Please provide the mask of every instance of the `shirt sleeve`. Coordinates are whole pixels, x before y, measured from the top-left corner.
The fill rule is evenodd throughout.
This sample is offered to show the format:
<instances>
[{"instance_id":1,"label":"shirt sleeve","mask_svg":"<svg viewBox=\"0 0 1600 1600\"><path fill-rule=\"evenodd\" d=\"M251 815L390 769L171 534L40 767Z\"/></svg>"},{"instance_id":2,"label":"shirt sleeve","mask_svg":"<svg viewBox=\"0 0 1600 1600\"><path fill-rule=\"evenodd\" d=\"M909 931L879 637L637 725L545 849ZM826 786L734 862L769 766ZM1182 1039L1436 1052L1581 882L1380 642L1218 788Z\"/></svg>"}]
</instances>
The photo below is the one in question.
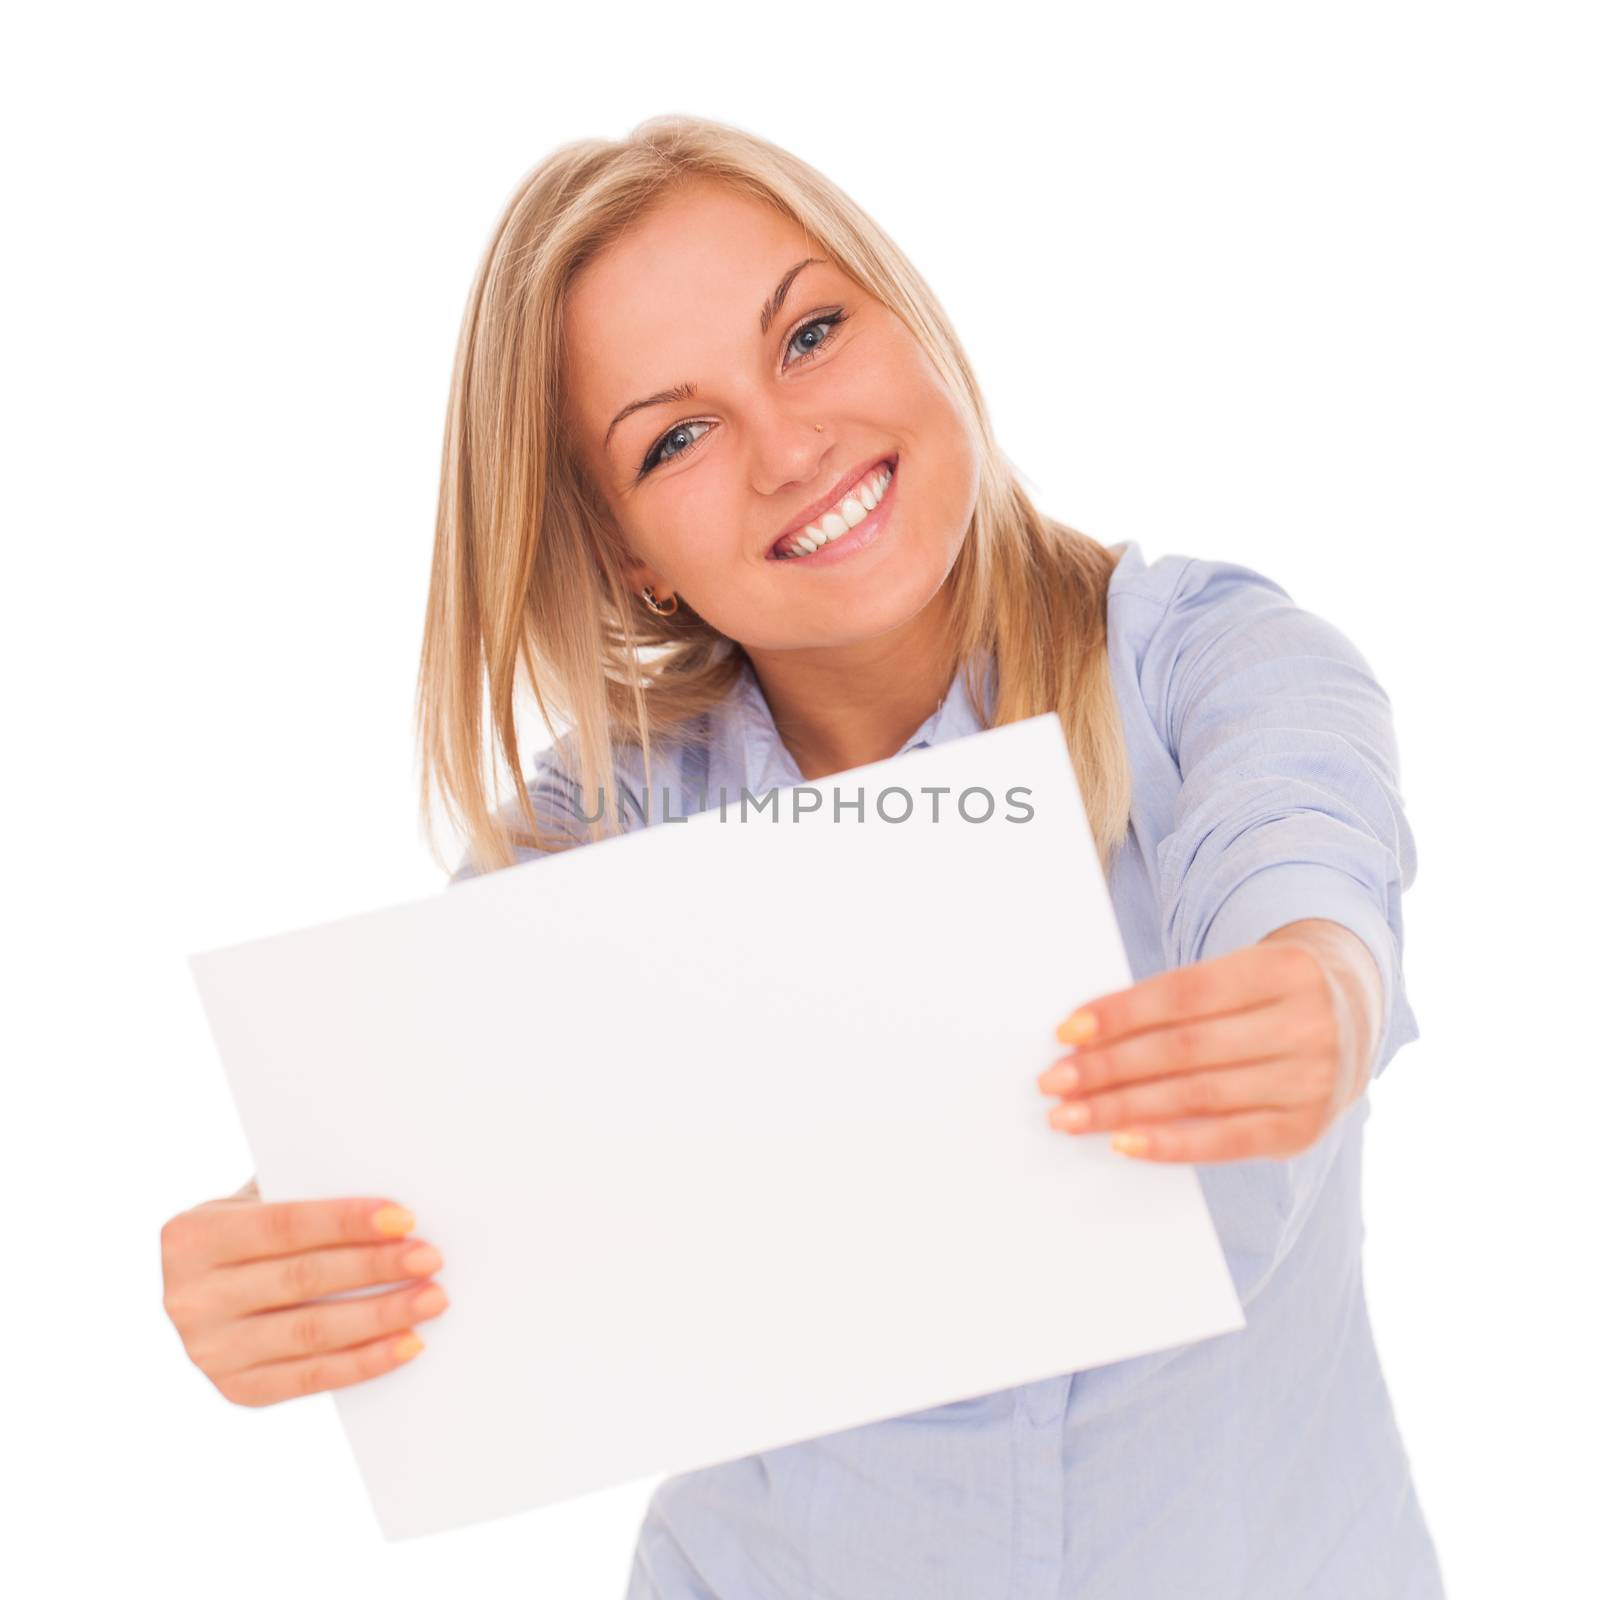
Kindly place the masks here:
<instances>
[{"instance_id":1,"label":"shirt sleeve","mask_svg":"<svg viewBox=\"0 0 1600 1600\"><path fill-rule=\"evenodd\" d=\"M1172 966L1208 959L1261 940L1274 929L1302 918L1327 918L1353 931L1373 954L1383 983L1382 1027L1372 1072L1376 1079L1401 1046L1420 1036L1404 983L1402 894L1417 874L1416 846L1403 807L1391 704L1362 654L1334 625L1295 605L1287 590L1255 570L1234 563L1191 559L1182 567L1142 668L1181 779L1172 832L1156 847L1163 938Z\"/></svg>"}]
</instances>

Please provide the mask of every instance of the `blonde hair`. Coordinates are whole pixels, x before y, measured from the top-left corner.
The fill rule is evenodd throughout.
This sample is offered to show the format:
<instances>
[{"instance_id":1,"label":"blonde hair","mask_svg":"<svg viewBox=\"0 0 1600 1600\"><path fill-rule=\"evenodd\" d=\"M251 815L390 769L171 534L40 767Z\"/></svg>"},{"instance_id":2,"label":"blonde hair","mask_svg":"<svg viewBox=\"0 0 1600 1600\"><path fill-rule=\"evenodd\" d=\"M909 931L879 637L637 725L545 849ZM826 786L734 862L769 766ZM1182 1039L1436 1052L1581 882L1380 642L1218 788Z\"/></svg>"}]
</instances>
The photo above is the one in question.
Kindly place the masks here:
<instances>
[{"instance_id":1,"label":"blonde hair","mask_svg":"<svg viewBox=\"0 0 1600 1600\"><path fill-rule=\"evenodd\" d=\"M1113 550L1036 510L995 441L974 374L936 297L891 239L847 195L799 158L740 128L678 113L647 119L619 141L583 139L560 146L523 178L505 208L475 275L461 329L450 390L416 706L425 836L442 866L430 814L437 788L478 872L512 865L515 847L557 850L585 840L541 828L526 788L515 707L521 671L548 730L566 721L590 839L617 830L595 794L614 794L616 746L626 741L642 753L648 792L652 742L722 699L742 670L744 652L686 606L659 618L641 608L626 581L625 556L569 442L560 386L563 299L575 274L653 206L683 185L712 180L776 208L803 228L849 278L899 316L937 366L968 422L981 463L977 505L950 577L952 646L974 708L984 715L982 665L991 652L996 670L992 726L1053 710L1059 714L1104 872L1127 831L1132 785L1106 647L1106 604ZM498 762L509 777L525 832L500 808Z\"/></svg>"}]
</instances>

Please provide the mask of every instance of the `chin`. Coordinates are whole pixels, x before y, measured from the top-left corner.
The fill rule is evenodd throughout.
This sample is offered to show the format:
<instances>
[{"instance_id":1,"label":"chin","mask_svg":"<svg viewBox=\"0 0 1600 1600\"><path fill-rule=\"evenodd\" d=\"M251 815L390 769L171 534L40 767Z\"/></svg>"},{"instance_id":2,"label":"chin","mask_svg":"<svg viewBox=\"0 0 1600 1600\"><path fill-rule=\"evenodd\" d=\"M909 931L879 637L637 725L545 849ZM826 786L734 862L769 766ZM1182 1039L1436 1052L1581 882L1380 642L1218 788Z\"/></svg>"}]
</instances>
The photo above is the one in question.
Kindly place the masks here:
<instances>
[{"instance_id":1,"label":"chin","mask_svg":"<svg viewBox=\"0 0 1600 1600\"><path fill-rule=\"evenodd\" d=\"M925 561L904 572L879 571L870 584L863 585L861 592L816 617L816 632L803 642L813 648L840 647L882 637L910 624L939 593L949 568Z\"/></svg>"}]
</instances>

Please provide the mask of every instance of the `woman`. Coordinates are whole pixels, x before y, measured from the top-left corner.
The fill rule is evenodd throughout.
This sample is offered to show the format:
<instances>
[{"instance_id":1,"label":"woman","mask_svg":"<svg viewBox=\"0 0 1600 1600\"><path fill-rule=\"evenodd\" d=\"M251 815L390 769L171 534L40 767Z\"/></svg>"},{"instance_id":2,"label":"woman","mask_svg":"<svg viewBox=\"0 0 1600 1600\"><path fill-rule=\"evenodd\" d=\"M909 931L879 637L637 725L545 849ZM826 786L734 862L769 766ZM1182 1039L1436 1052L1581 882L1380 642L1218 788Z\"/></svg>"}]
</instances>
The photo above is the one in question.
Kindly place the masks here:
<instances>
[{"instance_id":1,"label":"woman","mask_svg":"<svg viewBox=\"0 0 1600 1600\"><path fill-rule=\"evenodd\" d=\"M1106 547L1038 513L995 443L973 375L933 294L880 229L827 180L785 152L725 125L677 116L652 119L623 140L563 146L526 179L505 211L473 287L454 374L419 690L425 805L436 789L469 843L457 880L695 809L704 795L800 783L1052 708L1060 714L1137 983L1093 1000L1062 1025L1063 1056L1040 1066L1041 1113L1068 1138L1111 1131L1130 1158L1195 1163L1248 1323L1237 1332L836 1433L663 1481L650 1504L634 1554L629 1600L978 1597L1433 1596L1443 1591L1368 1326L1361 1276L1360 1158L1367 1083L1418 1030L1403 989L1401 894L1416 873L1387 699L1356 648L1265 576L1233 563ZM509 773L523 772L514 694L524 677L543 716L570 725L503 807L484 779L485 736ZM359 1380L351 1332L300 1318L330 1384ZM235 1396L273 1397L284 1382L260 1365L229 1373Z\"/></svg>"},{"instance_id":2,"label":"woman","mask_svg":"<svg viewBox=\"0 0 1600 1600\"><path fill-rule=\"evenodd\" d=\"M1354 646L1261 575L1230 563L1109 550L1037 513L994 443L976 383L942 312L915 271L861 210L802 162L737 130L668 116L618 142L569 145L529 176L507 209L471 295L455 377L420 693L426 764L471 841L459 878L596 836L696 809L699 794L800 783L1049 708L1060 711L1138 984L1089 1005L1062 1038L1079 1046L1039 1079L1064 1134L1115 1130L1133 1158L1195 1162L1249 1322L1240 1332L805 1442L663 1482L638 1539L630 1597L1339 1596L1436 1595L1440 1581L1373 1346L1362 1290L1359 1168L1365 1084L1418 1029L1402 990L1400 895L1416 873L1387 699ZM539 704L572 725L497 822L480 778L480 682L506 767L521 771L510 691L521 651Z\"/></svg>"}]
</instances>

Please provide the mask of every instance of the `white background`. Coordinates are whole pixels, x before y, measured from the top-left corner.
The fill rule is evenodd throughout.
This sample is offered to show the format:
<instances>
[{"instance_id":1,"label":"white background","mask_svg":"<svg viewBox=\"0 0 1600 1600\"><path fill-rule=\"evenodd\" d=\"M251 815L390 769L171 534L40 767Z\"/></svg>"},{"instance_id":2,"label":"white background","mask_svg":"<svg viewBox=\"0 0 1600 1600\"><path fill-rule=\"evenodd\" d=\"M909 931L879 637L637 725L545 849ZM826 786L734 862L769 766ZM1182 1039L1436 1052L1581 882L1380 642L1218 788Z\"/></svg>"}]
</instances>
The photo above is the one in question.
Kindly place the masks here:
<instances>
[{"instance_id":1,"label":"white background","mask_svg":"<svg viewBox=\"0 0 1600 1600\"><path fill-rule=\"evenodd\" d=\"M649 1482L430 1541L383 1544L327 1396L252 1412L227 1405L189 1362L161 1307L158 1229L171 1214L236 1188L253 1171L185 962L187 953L426 894L444 881L419 835L411 715L449 363L472 268L511 186L555 144L683 109L746 125L827 171L884 223L930 280L968 345L1006 450L1047 510L1099 539L1252 564L1351 635L1392 695L1421 872L1405 902L1407 979L1422 1031L1376 1086L1367 1137L1367 1276L1381 1355L1453 1597L1577 1593L1592 1581L1595 1093L1592 593L1597 514L1596 52L1586 6L1374 4L979 8L937 25L912 8L349 6L36 8L0 42L4 188L4 660L7 697L6 1106L0 1129L7 1244L7 1567L35 1563L29 1594L114 1592L137 1572L171 1595L620 1595Z\"/></svg>"}]
</instances>

